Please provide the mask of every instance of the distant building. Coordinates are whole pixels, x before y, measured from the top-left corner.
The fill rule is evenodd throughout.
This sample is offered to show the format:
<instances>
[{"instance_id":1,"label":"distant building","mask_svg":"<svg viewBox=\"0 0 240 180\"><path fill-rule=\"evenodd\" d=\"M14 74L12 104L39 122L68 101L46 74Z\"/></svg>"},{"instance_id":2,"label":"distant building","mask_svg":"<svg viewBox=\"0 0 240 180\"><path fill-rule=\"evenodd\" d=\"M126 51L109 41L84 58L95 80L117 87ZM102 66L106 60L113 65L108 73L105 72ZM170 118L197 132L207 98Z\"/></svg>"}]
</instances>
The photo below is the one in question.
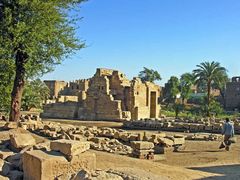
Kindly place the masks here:
<instances>
[{"instance_id":1,"label":"distant building","mask_svg":"<svg viewBox=\"0 0 240 180\"><path fill-rule=\"evenodd\" d=\"M126 78L124 74L118 71L109 69L100 69L99 67L93 77L89 79L79 80L67 83L62 81L45 81L51 92L51 100L49 100L50 104L46 104L44 107L44 112L42 113L42 117L57 118L72 118L94 120L112 120L150 118L158 118L160 115L160 105L158 102L161 90L160 86L150 82L143 82L138 77L130 81Z\"/></svg>"},{"instance_id":2,"label":"distant building","mask_svg":"<svg viewBox=\"0 0 240 180\"><path fill-rule=\"evenodd\" d=\"M231 82L228 82L226 86L225 99L226 106L226 110L232 111L239 110L240 108L240 76L236 77L233 77Z\"/></svg>"}]
</instances>

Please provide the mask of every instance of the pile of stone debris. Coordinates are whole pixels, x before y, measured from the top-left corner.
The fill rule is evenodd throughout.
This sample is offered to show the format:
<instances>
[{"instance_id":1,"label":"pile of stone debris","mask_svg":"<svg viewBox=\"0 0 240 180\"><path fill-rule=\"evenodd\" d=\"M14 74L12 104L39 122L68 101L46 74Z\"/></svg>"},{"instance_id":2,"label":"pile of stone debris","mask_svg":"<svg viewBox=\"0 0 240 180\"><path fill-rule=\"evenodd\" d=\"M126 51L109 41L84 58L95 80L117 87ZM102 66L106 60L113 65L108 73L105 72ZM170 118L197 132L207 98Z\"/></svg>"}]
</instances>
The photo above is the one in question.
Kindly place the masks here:
<instances>
[{"instance_id":1,"label":"pile of stone debris","mask_svg":"<svg viewBox=\"0 0 240 180\"><path fill-rule=\"evenodd\" d=\"M6 123L5 128L16 128L17 126L21 127L26 130L29 130L42 136L48 137L54 140L61 139L73 140L82 141L87 141L91 142L91 148L95 150L105 151L107 152L126 155L130 155L133 151L130 145L132 141L145 141L152 142L157 147L155 153L164 153L163 148L178 147L185 143L185 137L180 135L176 136L168 136L164 133L161 132L152 134L144 133L135 133L119 129L104 127L99 128L95 126L90 127L82 126L75 126L67 124L61 124L59 123L42 121L38 119L33 120L33 118L25 118L25 120L21 121L17 124L13 122ZM163 149L160 152L159 149Z\"/></svg>"},{"instance_id":2,"label":"pile of stone debris","mask_svg":"<svg viewBox=\"0 0 240 180\"><path fill-rule=\"evenodd\" d=\"M69 175L76 173L80 169L85 168L89 170L94 170L96 165L96 157L94 153L87 152L88 149L90 149L90 142L83 142L67 140L61 140L51 141L47 143L43 143L37 144L36 141L30 133L16 132L10 134L10 139L1 142L0 151L0 179L8 179L15 180L28 179L34 179L38 180L45 179L55 179L64 175L66 174ZM59 179L66 179L64 178L58 178Z\"/></svg>"},{"instance_id":3,"label":"pile of stone debris","mask_svg":"<svg viewBox=\"0 0 240 180\"><path fill-rule=\"evenodd\" d=\"M146 119L136 120L126 121L124 122L124 126L125 128L134 129L146 129L165 130L172 131L191 132L200 132L215 133L219 133L221 132L224 121L223 119L208 118L196 119L180 119L168 118L165 118L161 119ZM234 119L233 121L236 133L240 133L240 119Z\"/></svg>"},{"instance_id":4,"label":"pile of stone debris","mask_svg":"<svg viewBox=\"0 0 240 180\"><path fill-rule=\"evenodd\" d=\"M126 174L125 173L113 170L104 170L96 169L96 155L93 153L88 151L91 143L87 141L67 140L65 139L55 140L38 143L30 133L26 131L16 132L18 131L11 131L9 138L5 139L0 142L0 180L17 180L28 179L41 180L45 179L66 180L110 180L114 179L119 180L139 180L143 178ZM96 138L94 141L98 141Z\"/></svg>"},{"instance_id":5,"label":"pile of stone debris","mask_svg":"<svg viewBox=\"0 0 240 180\"><path fill-rule=\"evenodd\" d=\"M144 155L145 159L153 159L154 155L152 154L164 154L166 148L174 149L172 150L175 151L185 144L185 137L181 135L169 136L162 132L149 134L145 132L141 133L130 132L125 130L105 127L101 127L99 128L95 126L88 127L84 126L77 126L46 121L42 121L38 116L30 115L24 115L18 123L14 122L7 122L4 127L7 129L10 129L20 127L24 129L32 132L41 136L46 137L52 140L57 140L61 139L78 141L79 142L86 142L86 141L90 143L90 148L95 150L118 154L131 156L140 158L143 156L137 155L136 157L136 149L135 152L131 146L131 142L146 142L153 143L153 146L151 155ZM41 144L41 149L46 150L52 150L45 144Z\"/></svg>"},{"instance_id":6,"label":"pile of stone debris","mask_svg":"<svg viewBox=\"0 0 240 180\"><path fill-rule=\"evenodd\" d=\"M131 155L132 153L132 148L129 146L123 144L116 139L111 139L103 137L93 137L95 138L90 139L91 143L91 149L97 150L100 151L105 151L111 153L123 155Z\"/></svg>"},{"instance_id":7,"label":"pile of stone debris","mask_svg":"<svg viewBox=\"0 0 240 180\"><path fill-rule=\"evenodd\" d=\"M187 135L185 139L187 140L191 140L204 141L218 141L222 140L222 136L217 134L203 133L193 133L195 134L191 134Z\"/></svg>"}]
</instances>

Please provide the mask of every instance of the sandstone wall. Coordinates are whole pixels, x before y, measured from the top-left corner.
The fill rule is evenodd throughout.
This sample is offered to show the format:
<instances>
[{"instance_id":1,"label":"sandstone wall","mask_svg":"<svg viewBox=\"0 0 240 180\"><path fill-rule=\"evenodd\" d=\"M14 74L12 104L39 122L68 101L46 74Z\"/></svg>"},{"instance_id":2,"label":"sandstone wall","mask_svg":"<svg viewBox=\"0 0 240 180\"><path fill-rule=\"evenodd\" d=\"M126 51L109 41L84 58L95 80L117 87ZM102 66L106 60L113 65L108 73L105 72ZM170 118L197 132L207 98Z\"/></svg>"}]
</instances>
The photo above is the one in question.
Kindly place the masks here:
<instances>
[{"instance_id":1,"label":"sandstone wall","mask_svg":"<svg viewBox=\"0 0 240 180\"><path fill-rule=\"evenodd\" d=\"M104 69L99 68L91 79L87 80L78 80L70 83L59 93L58 102L74 101L80 104L68 104L64 103L62 104L58 103L54 105L45 106L44 113L46 115L62 118L72 118L102 120L136 119L147 118L158 118L160 114L160 106L158 103L158 98L160 95L160 87L150 82L143 82L138 78L134 78L131 82L126 78L124 74L116 70Z\"/></svg>"},{"instance_id":2,"label":"sandstone wall","mask_svg":"<svg viewBox=\"0 0 240 180\"><path fill-rule=\"evenodd\" d=\"M69 101L74 102L78 102L78 96L68 96L62 95L58 97L58 102L65 102Z\"/></svg>"},{"instance_id":3,"label":"sandstone wall","mask_svg":"<svg viewBox=\"0 0 240 180\"><path fill-rule=\"evenodd\" d=\"M48 81L44 81L44 82L48 87L50 91L50 98L53 99L58 97L59 92L63 90L67 85L67 83L63 81L58 81L54 80L50 81L52 80Z\"/></svg>"},{"instance_id":4,"label":"sandstone wall","mask_svg":"<svg viewBox=\"0 0 240 180\"><path fill-rule=\"evenodd\" d=\"M236 81L232 82L227 83L226 88L226 93L225 97L226 103L226 109L230 110L234 110L236 108L240 108L240 82Z\"/></svg>"},{"instance_id":5,"label":"sandstone wall","mask_svg":"<svg viewBox=\"0 0 240 180\"><path fill-rule=\"evenodd\" d=\"M79 103L75 102L63 102L65 103L60 103L48 104L44 106L44 111L41 115L41 117L61 118L77 118L78 111L79 105Z\"/></svg>"}]
</instances>

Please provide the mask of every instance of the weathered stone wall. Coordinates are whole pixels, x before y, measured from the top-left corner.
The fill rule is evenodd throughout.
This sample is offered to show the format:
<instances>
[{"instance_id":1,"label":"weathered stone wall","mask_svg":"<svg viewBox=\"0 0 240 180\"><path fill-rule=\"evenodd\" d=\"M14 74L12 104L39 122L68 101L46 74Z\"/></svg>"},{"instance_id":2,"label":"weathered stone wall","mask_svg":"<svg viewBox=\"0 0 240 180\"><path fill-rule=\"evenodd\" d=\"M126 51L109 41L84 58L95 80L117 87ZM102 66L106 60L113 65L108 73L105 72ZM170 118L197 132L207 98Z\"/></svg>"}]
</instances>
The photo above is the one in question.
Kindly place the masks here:
<instances>
[{"instance_id":1,"label":"weathered stone wall","mask_svg":"<svg viewBox=\"0 0 240 180\"><path fill-rule=\"evenodd\" d=\"M69 101L74 102L78 102L79 101L79 97L77 96L70 96L60 95L57 100L59 102L65 102Z\"/></svg>"},{"instance_id":2,"label":"weathered stone wall","mask_svg":"<svg viewBox=\"0 0 240 180\"><path fill-rule=\"evenodd\" d=\"M235 110L236 108L239 109L240 107L240 82L238 78L239 77L233 77L232 80L232 82L228 82L226 86L226 93L225 97L226 109L229 110Z\"/></svg>"},{"instance_id":3,"label":"weathered stone wall","mask_svg":"<svg viewBox=\"0 0 240 180\"><path fill-rule=\"evenodd\" d=\"M139 78L135 78L132 82L132 119L151 118L158 118L160 115L160 106L158 103L158 99L160 96L160 87L152 83L148 82L143 83Z\"/></svg>"},{"instance_id":4,"label":"weathered stone wall","mask_svg":"<svg viewBox=\"0 0 240 180\"><path fill-rule=\"evenodd\" d=\"M89 87L89 82L91 82L87 79L82 79L84 80L77 80L73 82L69 82L59 94L62 95L74 95L78 96L80 92L85 91L87 91Z\"/></svg>"},{"instance_id":5,"label":"weathered stone wall","mask_svg":"<svg viewBox=\"0 0 240 180\"><path fill-rule=\"evenodd\" d=\"M89 89L87 92L87 96L84 104L85 112L82 117L82 118L87 119L100 119L104 120L104 119L108 120L111 119L122 119L121 101L117 100L114 100L113 96L110 93L110 84L109 80L107 76L98 76L98 74L97 74L91 79ZM81 113L78 115L81 116Z\"/></svg>"},{"instance_id":6,"label":"weathered stone wall","mask_svg":"<svg viewBox=\"0 0 240 180\"><path fill-rule=\"evenodd\" d=\"M105 69L97 69L96 73L91 79L87 80L78 80L74 82L70 82L59 94L57 100L59 102L63 102L70 101L79 102L79 104L71 105L71 108L65 108L71 111L65 114L62 118L66 118L69 114L71 116L67 118L76 117L80 119L110 120L130 119L151 118L158 118L160 114L160 106L158 103L158 99L160 95L160 87L152 83L148 82L142 82L139 78L135 78L131 81L128 80L123 73L115 70ZM47 105L44 109L44 115L45 117L53 115L56 116L58 108L60 112L57 116L60 117L64 111L65 105L60 105L60 103L55 104L57 105L49 106Z\"/></svg>"},{"instance_id":7,"label":"weathered stone wall","mask_svg":"<svg viewBox=\"0 0 240 180\"><path fill-rule=\"evenodd\" d=\"M48 81L44 81L45 85L46 84L50 90L50 98L53 99L57 98L59 94L59 92L63 90L67 85L67 83L63 81L49 80Z\"/></svg>"},{"instance_id":8,"label":"weathered stone wall","mask_svg":"<svg viewBox=\"0 0 240 180\"><path fill-rule=\"evenodd\" d=\"M63 103L58 103L48 104L44 106L44 113L41 114L41 117L61 118L77 118L79 103L77 102L65 102Z\"/></svg>"}]
</instances>

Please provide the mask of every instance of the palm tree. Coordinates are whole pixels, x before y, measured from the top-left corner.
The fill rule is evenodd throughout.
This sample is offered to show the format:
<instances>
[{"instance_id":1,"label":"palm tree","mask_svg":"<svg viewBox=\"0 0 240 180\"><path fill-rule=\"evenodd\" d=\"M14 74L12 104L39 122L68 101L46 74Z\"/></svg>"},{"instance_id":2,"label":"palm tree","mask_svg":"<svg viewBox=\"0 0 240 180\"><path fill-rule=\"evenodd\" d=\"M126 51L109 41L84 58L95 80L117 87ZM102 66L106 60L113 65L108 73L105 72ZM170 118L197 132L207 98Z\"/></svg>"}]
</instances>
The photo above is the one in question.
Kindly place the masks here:
<instances>
[{"instance_id":1,"label":"palm tree","mask_svg":"<svg viewBox=\"0 0 240 180\"><path fill-rule=\"evenodd\" d=\"M148 81L153 82L156 80L160 80L162 79L159 73L157 73L159 72L152 69L149 69L145 67L144 66L144 70L142 71L140 71L139 75L138 75L140 79L144 82Z\"/></svg>"},{"instance_id":2,"label":"palm tree","mask_svg":"<svg viewBox=\"0 0 240 180\"><path fill-rule=\"evenodd\" d=\"M220 94L222 98L224 107L224 109L226 105L225 98L225 94L226 86L227 82L230 82L230 80L227 74L227 73L223 74L221 77L221 81L217 82L213 84L213 87L220 90Z\"/></svg>"},{"instance_id":3,"label":"palm tree","mask_svg":"<svg viewBox=\"0 0 240 180\"><path fill-rule=\"evenodd\" d=\"M223 75L225 75L227 71L226 68L222 67L219 62L211 61L213 62L204 62L198 65L197 64L197 69L193 70L193 72L196 84L200 84L201 83L206 84L207 90L207 114L209 117L209 106L210 102L211 88L214 82L215 83L220 83L224 80Z\"/></svg>"},{"instance_id":4,"label":"palm tree","mask_svg":"<svg viewBox=\"0 0 240 180\"><path fill-rule=\"evenodd\" d=\"M189 73L185 73L181 75L180 82L181 96L182 100L182 104L184 105L184 101L189 98L190 94L191 94L192 90L191 88L194 83L194 78L193 74Z\"/></svg>"}]
</instances>

